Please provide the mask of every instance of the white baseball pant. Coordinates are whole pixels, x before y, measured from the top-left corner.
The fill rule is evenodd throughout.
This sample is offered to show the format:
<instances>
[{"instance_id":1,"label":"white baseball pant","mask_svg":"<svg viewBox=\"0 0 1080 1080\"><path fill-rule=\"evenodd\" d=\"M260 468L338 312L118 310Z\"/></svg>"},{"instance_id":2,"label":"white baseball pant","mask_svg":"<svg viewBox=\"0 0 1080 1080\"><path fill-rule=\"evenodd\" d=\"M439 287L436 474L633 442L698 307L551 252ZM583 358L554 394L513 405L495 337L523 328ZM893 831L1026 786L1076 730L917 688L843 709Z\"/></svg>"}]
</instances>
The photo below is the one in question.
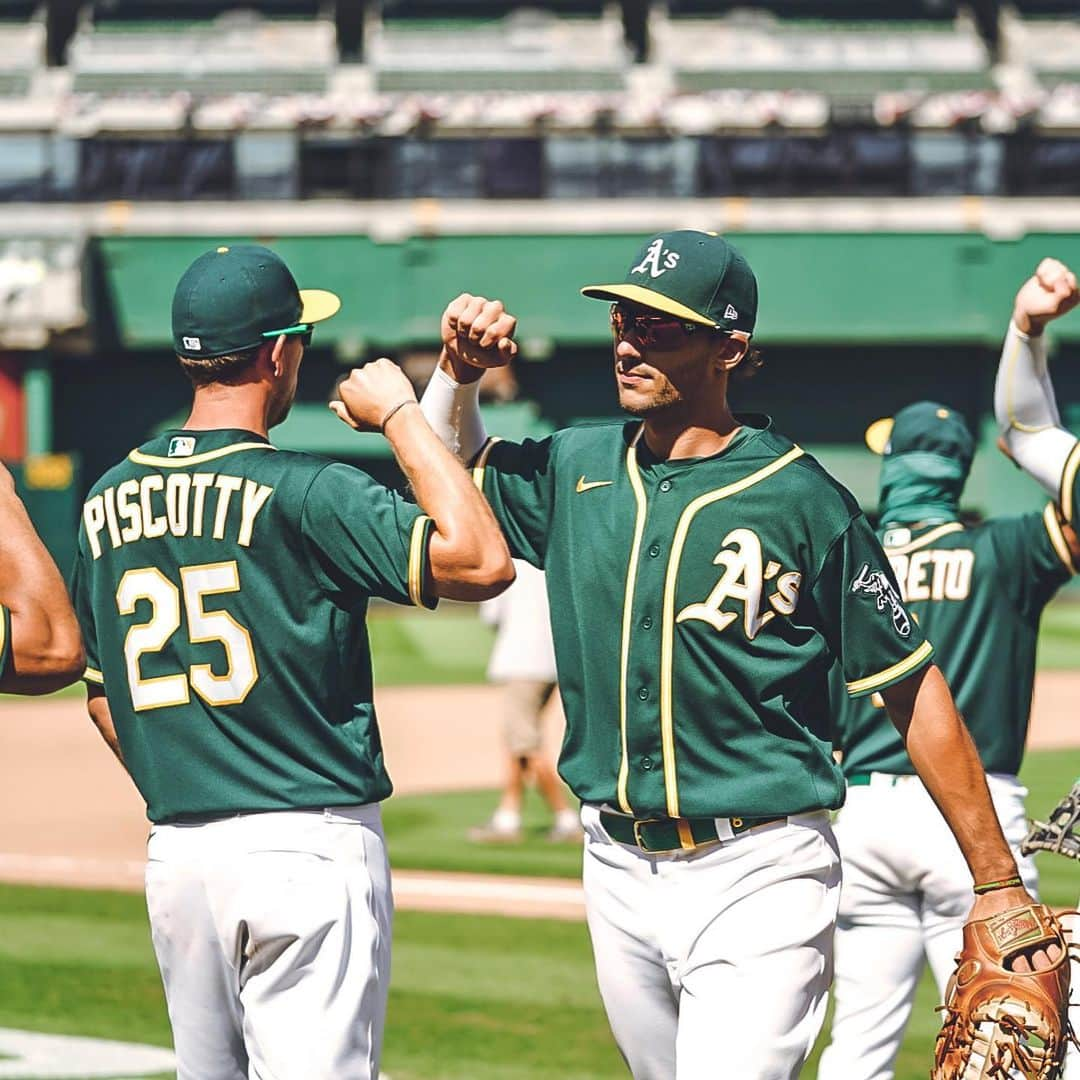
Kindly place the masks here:
<instances>
[{"instance_id":1,"label":"white baseball pant","mask_svg":"<svg viewBox=\"0 0 1080 1080\"><path fill-rule=\"evenodd\" d=\"M924 962L928 960L942 1000L962 941L962 928L974 900L971 876L953 835L918 777L873 773L870 785L850 787L836 823L844 876L836 938L835 1008L830 1042L819 1064L818 1080L891 1080ZM1014 776L988 775L988 788L1005 836L1016 857L1026 887L1035 895L1038 874L1032 859L1018 855L1027 827L1024 806L1026 790Z\"/></svg>"},{"instance_id":2,"label":"white baseball pant","mask_svg":"<svg viewBox=\"0 0 1080 1080\"><path fill-rule=\"evenodd\" d=\"M152 938L163 981L176 1052L178 1080L376 1080L389 983L392 910L389 869L378 804L242 815L203 823L154 826L149 840L146 891Z\"/></svg>"},{"instance_id":3,"label":"white baseball pant","mask_svg":"<svg viewBox=\"0 0 1080 1080\"><path fill-rule=\"evenodd\" d=\"M650 854L612 840L600 825L597 807L581 808L586 837L583 878L587 913L601 995L616 1042L636 1080L714 1080L718 1076L752 1080L789 1080L799 1075L823 1021L832 968L832 941L840 890L839 856L826 813L819 812L756 828L695 853Z\"/></svg>"}]
</instances>

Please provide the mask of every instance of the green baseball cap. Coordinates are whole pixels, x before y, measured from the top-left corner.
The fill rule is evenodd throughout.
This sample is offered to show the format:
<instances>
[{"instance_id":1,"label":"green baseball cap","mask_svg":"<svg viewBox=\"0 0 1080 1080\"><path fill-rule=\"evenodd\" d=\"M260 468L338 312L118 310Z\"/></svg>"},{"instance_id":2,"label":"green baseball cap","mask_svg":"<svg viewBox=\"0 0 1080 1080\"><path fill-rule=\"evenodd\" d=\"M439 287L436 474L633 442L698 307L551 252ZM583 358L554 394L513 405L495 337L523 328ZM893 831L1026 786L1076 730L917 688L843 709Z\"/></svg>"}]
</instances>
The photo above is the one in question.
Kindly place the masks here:
<instances>
[{"instance_id":1,"label":"green baseball cap","mask_svg":"<svg viewBox=\"0 0 1080 1080\"><path fill-rule=\"evenodd\" d=\"M239 244L219 247L198 257L181 277L174 294L172 308L172 334L175 353L186 358L211 358L251 349L281 334L303 334L314 324L332 317L342 305L338 295L324 290L300 290L290 270L276 253L261 245Z\"/></svg>"},{"instance_id":2,"label":"green baseball cap","mask_svg":"<svg viewBox=\"0 0 1080 1080\"><path fill-rule=\"evenodd\" d=\"M974 440L964 418L955 410L936 402L923 401L904 407L893 417L882 418L869 426L865 434L866 445L874 452L885 457L912 452L923 452L958 461L966 468L970 467L974 454Z\"/></svg>"},{"instance_id":3,"label":"green baseball cap","mask_svg":"<svg viewBox=\"0 0 1080 1080\"><path fill-rule=\"evenodd\" d=\"M715 233L693 230L677 230L658 234L647 241L634 260L622 283L587 286L580 291L588 297L612 301L627 300L711 328L752 333L756 319L758 296L756 279L744 257L722 237Z\"/></svg>"}]
</instances>

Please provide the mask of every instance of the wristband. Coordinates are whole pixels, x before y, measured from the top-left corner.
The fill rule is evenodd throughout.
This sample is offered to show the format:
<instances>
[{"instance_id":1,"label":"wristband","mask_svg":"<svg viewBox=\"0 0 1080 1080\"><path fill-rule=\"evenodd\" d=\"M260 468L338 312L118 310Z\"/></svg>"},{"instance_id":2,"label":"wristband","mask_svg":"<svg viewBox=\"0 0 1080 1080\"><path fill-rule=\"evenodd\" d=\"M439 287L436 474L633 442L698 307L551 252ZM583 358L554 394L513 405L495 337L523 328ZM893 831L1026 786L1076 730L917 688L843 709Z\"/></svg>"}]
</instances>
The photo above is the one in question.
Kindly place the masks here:
<instances>
[{"instance_id":1,"label":"wristband","mask_svg":"<svg viewBox=\"0 0 1080 1080\"><path fill-rule=\"evenodd\" d=\"M978 895L982 895L990 892L1013 887L1021 887L1023 884L1021 877L1017 876L1013 877L974 885L973 891Z\"/></svg>"},{"instance_id":2,"label":"wristband","mask_svg":"<svg viewBox=\"0 0 1080 1080\"><path fill-rule=\"evenodd\" d=\"M380 431L384 433L388 422L394 417L396 413L408 404L419 404L415 399L406 399L393 406L384 416L380 424Z\"/></svg>"}]
</instances>

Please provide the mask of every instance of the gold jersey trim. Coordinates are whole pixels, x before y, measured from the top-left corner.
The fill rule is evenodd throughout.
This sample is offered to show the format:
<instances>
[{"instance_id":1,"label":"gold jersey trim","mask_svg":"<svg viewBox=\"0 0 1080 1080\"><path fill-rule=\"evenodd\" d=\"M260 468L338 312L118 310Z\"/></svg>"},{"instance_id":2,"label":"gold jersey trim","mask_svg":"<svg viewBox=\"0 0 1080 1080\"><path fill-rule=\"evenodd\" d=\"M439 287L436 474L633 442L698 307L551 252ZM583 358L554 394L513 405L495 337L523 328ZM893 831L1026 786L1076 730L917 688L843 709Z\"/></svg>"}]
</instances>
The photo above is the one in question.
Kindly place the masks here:
<instances>
[{"instance_id":1,"label":"gold jersey trim","mask_svg":"<svg viewBox=\"0 0 1080 1080\"><path fill-rule=\"evenodd\" d=\"M432 519L426 515L421 515L415 521L411 532L408 569L408 589L411 602L416 606L421 607L425 606L423 594L425 545L424 540L427 534L427 525Z\"/></svg>"},{"instance_id":2,"label":"gold jersey trim","mask_svg":"<svg viewBox=\"0 0 1080 1080\"><path fill-rule=\"evenodd\" d=\"M266 443L239 443L192 456L180 458L169 458L145 454L138 450L130 451L129 460L137 464L150 465L161 468L177 468L201 464L205 462L238 452L249 450L274 450L278 448Z\"/></svg>"},{"instance_id":3,"label":"gold jersey trim","mask_svg":"<svg viewBox=\"0 0 1080 1080\"><path fill-rule=\"evenodd\" d=\"M906 554L924 547L945 535L964 530L965 526L960 522L952 522L938 526L919 538L903 545L889 546L884 549L890 555Z\"/></svg>"},{"instance_id":4,"label":"gold jersey trim","mask_svg":"<svg viewBox=\"0 0 1080 1080\"><path fill-rule=\"evenodd\" d=\"M1073 524L1075 510L1073 496L1073 489L1077 471L1080 466L1080 439L1068 454L1063 470L1059 495L1059 505L1061 506L1065 523Z\"/></svg>"},{"instance_id":5,"label":"gold jersey trim","mask_svg":"<svg viewBox=\"0 0 1080 1080\"><path fill-rule=\"evenodd\" d=\"M674 819L680 816L675 747L672 691L673 671L675 594L682 553L691 522L698 512L706 506L743 491L767 479L805 454L798 445L767 465L738 481L697 497L685 507L679 519L667 568L663 603L660 678L660 718L667 814Z\"/></svg>"},{"instance_id":6,"label":"gold jersey trim","mask_svg":"<svg viewBox=\"0 0 1080 1080\"><path fill-rule=\"evenodd\" d=\"M628 758L627 723L628 664L632 627L633 601L636 588L637 570L647 511L647 498L638 470L636 458L636 447L645 429L642 425L628 447L626 458L626 469L635 498L636 508L634 535L627 570L625 585L620 664L620 739L621 755L617 789L619 806L626 813L632 812L628 794L629 763Z\"/></svg>"},{"instance_id":7,"label":"gold jersey trim","mask_svg":"<svg viewBox=\"0 0 1080 1080\"><path fill-rule=\"evenodd\" d=\"M84 671L83 676L83 680L103 685L104 681L103 673L97 669L87 666Z\"/></svg>"},{"instance_id":8,"label":"gold jersey trim","mask_svg":"<svg viewBox=\"0 0 1080 1080\"><path fill-rule=\"evenodd\" d=\"M488 459L493 448L501 439L497 437L491 437L482 449L475 461L472 470L472 476L474 484L481 493L483 493L483 488L485 471Z\"/></svg>"},{"instance_id":9,"label":"gold jersey trim","mask_svg":"<svg viewBox=\"0 0 1080 1080\"><path fill-rule=\"evenodd\" d=\"M1072 554L1058 518L1054 504L1048 503L1044 509L1043 516L1044 523L1051 542L1057 554L1071 574L1075 575L1077 571L1073 561Z\"/></svg>"},{"instance_id":10,"label":"gold jersey trim","mask_svg":"<svg viewBox=\"0 0 1080 1080\"><path fill-rule=\"evenodd\" d=\"M925 641L904 659L884 670L873 675L847 683L846 688L849 695L854 696L870 691L887 684L914 670L933 653L933 647L929 641Z\"/></svg>"}]
</instances>

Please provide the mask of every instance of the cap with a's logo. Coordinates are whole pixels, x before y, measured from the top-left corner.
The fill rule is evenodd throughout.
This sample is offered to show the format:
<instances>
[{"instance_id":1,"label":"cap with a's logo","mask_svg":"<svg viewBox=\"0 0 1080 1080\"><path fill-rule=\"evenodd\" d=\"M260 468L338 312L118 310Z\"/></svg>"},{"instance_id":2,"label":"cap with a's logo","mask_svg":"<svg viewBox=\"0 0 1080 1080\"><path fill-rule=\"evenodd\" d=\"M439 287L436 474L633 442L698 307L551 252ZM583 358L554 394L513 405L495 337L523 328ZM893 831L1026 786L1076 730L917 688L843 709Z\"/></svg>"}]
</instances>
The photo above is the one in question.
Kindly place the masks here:
<instances>
[{"instance_id":1,"label":"cap with a's logo","mask_svg":"<svg viewBox=\"0 0 1080 1080\"><path fill-rule=\"evenodd\" d=\"M755 327L758 299L757 284L753 272L743 256L720 235L696 230L678 230L659 234L650 239L638 254L621 283L587 286L581 290L585 296L608 300L626 300L712 328L751 333Z\"/></svg>"},{"instance_id":2,"label":"cap with a's logo","mask_svg":"<svg viewBox=\"0 0 1080 1080\"><path fill-rule=\"evenodd\" d=\"M281 334L299 334L307 332L313 324L329 318L339 310L341 301L334 293L323 290L300 290L290 270L276 253L259 245L241 244L219 247L198 257L181 277L174 294L172 309L173 348L178 355L190 358L211 358L251 349Z\"/></svg>"},{"instance_id":3,"label":"cap with a's logo","mask_svg":"<svg viewBox=\"0 0 1080 1080\"><path fill-rule=\"evenodd\" d=\"M970 467L974 454L974 439L964 418L955 410L936 402L922 401L908 406L898 411L895 417L887 417L876 421L867 428L865 435L866 444L873 452L886 457L915 452L928 453L959 462L965 470Z\"/></svg>"}]
</instances>

